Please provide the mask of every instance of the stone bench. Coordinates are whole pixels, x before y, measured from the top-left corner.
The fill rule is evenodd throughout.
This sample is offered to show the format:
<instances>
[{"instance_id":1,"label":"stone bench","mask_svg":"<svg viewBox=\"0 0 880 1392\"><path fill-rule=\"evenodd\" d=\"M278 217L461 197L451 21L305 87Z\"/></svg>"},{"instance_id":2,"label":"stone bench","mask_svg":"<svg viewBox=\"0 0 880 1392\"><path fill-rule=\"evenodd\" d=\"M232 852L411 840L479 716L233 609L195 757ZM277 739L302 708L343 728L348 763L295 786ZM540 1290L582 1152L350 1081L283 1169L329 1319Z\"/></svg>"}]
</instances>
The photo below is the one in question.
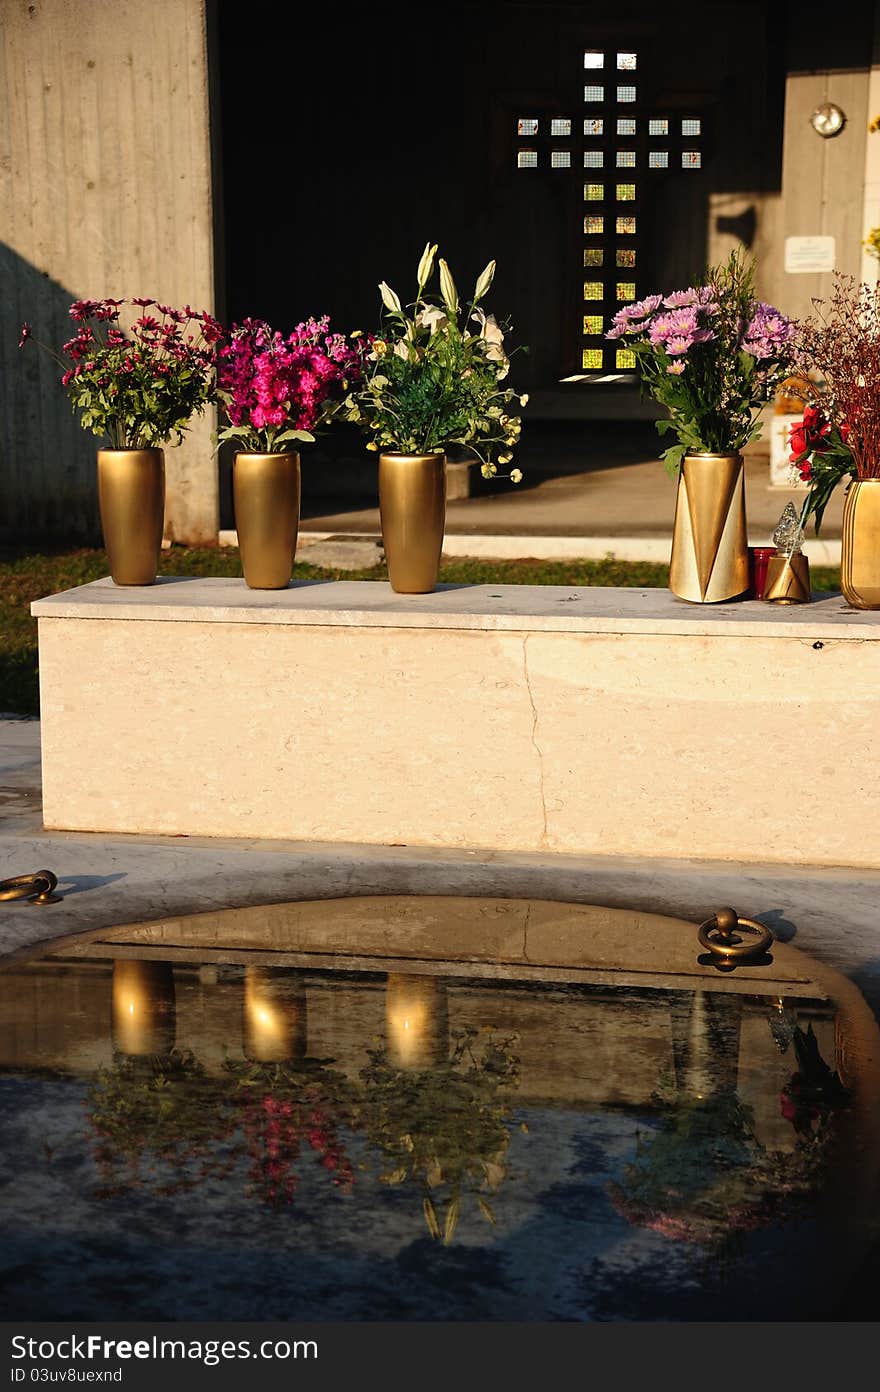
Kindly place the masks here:
<instances>
[{"instance_id":1,"label":"stone bench","mask_svg":"<svg viewBox=\"0 0 880 1392\"><path fill-rule=\"evenodd\" d=\"M750 602L703 607L686 604L664 590L526 586L446 586L426 596L397 596L382 582L304 582L278 592L248 591L240 580L164 578L151 588L115 588L108 578L33 604L39 624L45 826L52 829L323 841L878 867L879 863L880 615L850 610L839 595L823 595L807 607Z\"/></svg>"}]
</instances>

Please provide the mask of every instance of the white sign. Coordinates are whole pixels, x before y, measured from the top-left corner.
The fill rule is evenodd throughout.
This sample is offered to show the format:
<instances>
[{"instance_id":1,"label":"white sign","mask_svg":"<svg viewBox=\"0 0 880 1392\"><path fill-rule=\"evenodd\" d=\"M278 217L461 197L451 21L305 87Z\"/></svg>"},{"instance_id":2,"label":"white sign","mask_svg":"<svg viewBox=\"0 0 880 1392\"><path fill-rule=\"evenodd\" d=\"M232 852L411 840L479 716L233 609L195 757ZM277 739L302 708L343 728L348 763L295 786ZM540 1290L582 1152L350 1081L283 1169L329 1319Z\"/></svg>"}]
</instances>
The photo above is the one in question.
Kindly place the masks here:
<instances>
[{"instance_id":1,"label":"white sign","mask_svg":"<svg viewBox=\"0 0 880 1392\"><path fill-rule=\"evenodd\" d=\"M835 238L831 236L792 236L785 239L785 260L784 265L786 273L808 273L827 272L834 269L835 259Z\"/></svg>"}]
</instances>

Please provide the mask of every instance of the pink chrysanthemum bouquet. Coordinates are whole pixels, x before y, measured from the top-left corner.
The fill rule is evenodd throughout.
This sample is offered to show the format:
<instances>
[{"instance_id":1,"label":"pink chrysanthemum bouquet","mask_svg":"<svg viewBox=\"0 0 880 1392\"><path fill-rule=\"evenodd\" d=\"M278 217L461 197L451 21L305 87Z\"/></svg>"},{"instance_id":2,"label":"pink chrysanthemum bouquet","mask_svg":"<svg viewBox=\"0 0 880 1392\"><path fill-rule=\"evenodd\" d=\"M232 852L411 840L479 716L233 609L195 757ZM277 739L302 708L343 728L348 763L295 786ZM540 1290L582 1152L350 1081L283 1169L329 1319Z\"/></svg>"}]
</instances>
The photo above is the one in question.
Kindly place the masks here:
<instances>
[{"instance_id":1,"label":"pink chrysanthemum bouquet","mask_svg":"<svg viewBox=\"0 0 880 1392\"><path fill-rule=\"evenodd\" d=\"M792 366L794 325L774 307L756 299L753 293L753 266L745 263L740 253L733 253L726 265L709 268L703 285L661 296L657 294L619 310L606 337L624 340L636 355L644 389L669 411L669 418L656 422L659 433L673 433L678 441L661 455L669 471L675 473L685 453L727 454L737 452L761 433L756 410L771 399Z\"/></svg>"}]
</instances>

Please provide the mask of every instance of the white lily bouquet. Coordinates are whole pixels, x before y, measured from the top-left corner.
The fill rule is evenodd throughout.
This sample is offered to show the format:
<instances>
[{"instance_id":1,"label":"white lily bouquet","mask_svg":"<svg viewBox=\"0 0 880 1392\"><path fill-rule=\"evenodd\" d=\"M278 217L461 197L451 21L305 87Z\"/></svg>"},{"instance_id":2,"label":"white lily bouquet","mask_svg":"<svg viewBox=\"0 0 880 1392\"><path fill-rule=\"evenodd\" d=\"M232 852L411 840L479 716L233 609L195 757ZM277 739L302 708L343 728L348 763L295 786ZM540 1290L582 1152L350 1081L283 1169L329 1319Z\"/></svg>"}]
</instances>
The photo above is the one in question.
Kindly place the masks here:
<instances>
[{"instance_id":1,"label":"white lily bouquet","mask_svg":"<svg viewBox=\"0 0 880 1392\"><path fill-rule=\"evenodd\" d=\"M501 385L509 374L510 356L504 342L509 327L485 312L482 303L492 284L496 263L491 260L477 280L472 298L463 305L446 261L439 259L440 305L427 297L427 286L434 272L437 246L428 244L419 263L415 301L406 306L384 281L379 286L383 307L381 334L368 340L363 381L346 399L343 416L362 427L368 437L368 450L423 455L445 451L450 444L464 445L480 460L484 477L507 477L516 483L523 477L517 468L499 476L498 466L510 465L522 426L517 408L526 406L528 397Z\"/></svg>"}]
</instances>

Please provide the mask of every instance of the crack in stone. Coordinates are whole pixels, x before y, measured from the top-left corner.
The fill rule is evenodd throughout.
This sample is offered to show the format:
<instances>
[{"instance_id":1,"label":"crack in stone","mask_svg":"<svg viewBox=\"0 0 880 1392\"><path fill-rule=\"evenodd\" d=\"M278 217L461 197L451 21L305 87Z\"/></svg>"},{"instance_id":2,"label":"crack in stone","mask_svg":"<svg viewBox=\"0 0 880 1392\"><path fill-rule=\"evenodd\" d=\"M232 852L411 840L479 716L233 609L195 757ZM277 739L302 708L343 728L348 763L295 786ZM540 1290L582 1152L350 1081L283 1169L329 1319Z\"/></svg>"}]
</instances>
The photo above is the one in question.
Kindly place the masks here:
<instances>
[{"instance_id":1,"label":"crack in stone","mask_svg":"<svg viewBox=\"0 0 880 1392\"><path fill-rule=\"evenodd\" d=\"M526 687L531 707L533 720L531 734L531 743L538 757L539 779L539 789L543 821L542 845L546 846L548 837L548 822L544 783L544 769L543 754L536 738L536 733L538 722L538 714L533 695L528 668L527 647L529 639L532 635L526 634L523 638L523 670Z\"/></svg>"},{"instance_id":2,"label":"crack in stone","mask_svg":"<svg viewBox=\"0 0 880 1392\"><path fill-rule=\"evenodd\" d=\"M528 937L532 908L531 902L527 902L526 905L525 919L523 927L523 944L522 953L524 962L531 964L528 949Z\"/></svg>"}]
</instances>

